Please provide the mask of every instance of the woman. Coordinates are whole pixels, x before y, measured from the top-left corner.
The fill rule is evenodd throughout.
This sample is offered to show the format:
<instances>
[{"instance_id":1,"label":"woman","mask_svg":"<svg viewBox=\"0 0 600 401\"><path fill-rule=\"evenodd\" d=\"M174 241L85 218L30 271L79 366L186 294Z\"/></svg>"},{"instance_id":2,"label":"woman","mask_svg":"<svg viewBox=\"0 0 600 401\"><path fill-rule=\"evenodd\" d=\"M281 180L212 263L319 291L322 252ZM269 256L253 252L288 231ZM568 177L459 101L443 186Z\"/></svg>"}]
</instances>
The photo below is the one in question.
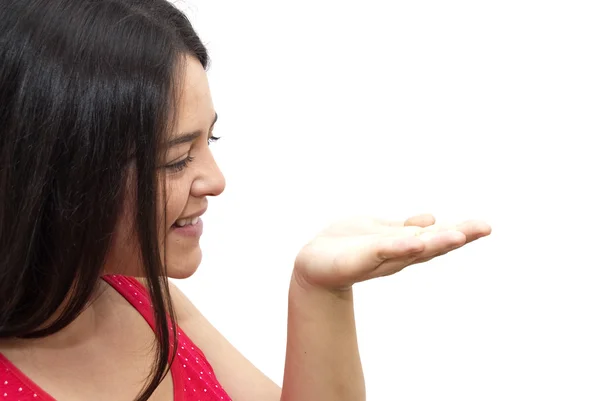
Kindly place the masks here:
<instances>
[{"instance_id":1,"label":"woman","mask_svg":"<svg viewBox=\"0 0 600 401\"><path fill-rule=\"evenodd\" d=\"M167 278L186 278L193 274L202 258L199 240L208 197L221 194L226 184L208 148L216 118L205 71L210 58L186 17L165 0L3 0L0 10L0 400L124 400L349 401L366 399L353 315L352 283L396 273L406 266L431 259L490 233L490 227L481 222L466 222L453 227L438 227L431 216L418 216L401 223L364 219L337 223L315 237L298 254L290 284L287 355L282 389L260 372L223 337Z\"/></svg>"}]
</instances>

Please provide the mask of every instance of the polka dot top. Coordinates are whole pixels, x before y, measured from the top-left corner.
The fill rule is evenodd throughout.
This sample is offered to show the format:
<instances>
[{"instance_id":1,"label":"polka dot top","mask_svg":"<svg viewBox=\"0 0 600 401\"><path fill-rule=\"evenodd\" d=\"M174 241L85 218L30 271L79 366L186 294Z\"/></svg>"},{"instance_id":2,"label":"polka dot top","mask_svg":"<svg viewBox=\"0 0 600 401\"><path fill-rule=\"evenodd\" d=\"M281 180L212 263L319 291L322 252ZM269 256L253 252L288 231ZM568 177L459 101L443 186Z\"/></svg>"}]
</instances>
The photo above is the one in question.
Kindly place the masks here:
<instances>
[{"instance_id":1,"label":"polka dot top","mask_svg":"<svg viewBox=\"0 0 600 401\"><path fill-rule=\"evenodd\" d=\"M173 363L171 371L174 391L174 401L231 401L231 399L220 385L211 366L200 349L190 340L182 330L178 327L178 344L177 355ZM40 388L0 353L0 401L57 401ZM151 327L155 330L153 312L148 292L137 280L131 277L113 275L102 278L113 287L144 317Z\"/></svg>"}]
</instances>

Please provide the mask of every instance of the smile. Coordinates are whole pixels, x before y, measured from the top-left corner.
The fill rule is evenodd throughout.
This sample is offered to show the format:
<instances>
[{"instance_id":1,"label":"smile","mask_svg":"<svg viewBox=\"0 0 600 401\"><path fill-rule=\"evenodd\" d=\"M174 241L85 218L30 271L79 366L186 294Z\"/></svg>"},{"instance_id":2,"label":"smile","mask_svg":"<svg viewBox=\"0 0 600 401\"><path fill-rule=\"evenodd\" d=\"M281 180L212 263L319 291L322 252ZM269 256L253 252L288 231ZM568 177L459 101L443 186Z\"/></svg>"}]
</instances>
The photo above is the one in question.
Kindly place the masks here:
<instances>
[{"instance_id":1,"label":"smile","mask_svg":"<svg viewBox=\"0 0 600 401\"><path fill-rule=\"evenodd\" d=\"M198 215L197 217L186 219L180 219L175 222L175 226L179 227L183 227L189 225L195 225L199 222L200 218Z\"/></svg>"}]
</instances>

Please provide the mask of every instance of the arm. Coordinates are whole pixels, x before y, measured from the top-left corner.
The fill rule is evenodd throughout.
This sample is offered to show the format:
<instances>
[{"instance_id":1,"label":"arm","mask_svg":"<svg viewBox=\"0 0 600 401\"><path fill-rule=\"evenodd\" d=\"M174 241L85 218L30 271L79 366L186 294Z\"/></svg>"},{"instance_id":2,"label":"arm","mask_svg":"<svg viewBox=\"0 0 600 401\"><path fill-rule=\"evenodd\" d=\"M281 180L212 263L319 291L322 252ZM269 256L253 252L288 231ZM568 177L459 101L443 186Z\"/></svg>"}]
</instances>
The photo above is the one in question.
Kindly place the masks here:
<instances>
[{"instance_id":1,"label":"arm","mask_svg":"<svg viewBox=\"0 0 600 401\"><path fill-rule=\"evenodd\" d=\"M353 295L351 289L335 292L319 289L306 284L294 274L291 282L289 296L288 335L282 401L362 401L366 399L363 373L358 349L353 306Z\"/></svg>"},{"instance_id":2,"label":"arm","mask_svg":"<svg viewBox=\"0 0 600 401\"><path fill-rule=\"evenodd\" d=\"M179 325L192 341L202 350L215 372L220 383L234 401L280 401L281 395L281 388L261 372L230 343L224 337L199 311L191 302L174 284L170 283L169 287Z\"/></svg>"},{"instance_id":3,"label":"arm","mask_svg":"<svg viewBox=\"0 0 600 401\"><path fill-rule=\"evenodd\" d=\"M337 294L301 285L294 275L291 281L289 295L288 340L283 391L262 373L223 337L174 284L170 283L170 289L179 325L196 345L200 347L213 367L217 377L232 399L239 401L361 401L365 399L364 383L356 338L352 293L351 289Z\"/></svg>"},{"instance_id":4,"label":"arm","mask_svg":"<svg viewBox=\"0 0 600 401\"><path fill-rule=\"evenodd\" d=\"M282 390L261 373L247 360L208 322L176 287L171 285L174 304L181 326L195 343L203 349L224 387L236 401L362 401L366 399L364 381L357 343L351 284L394 274L412 264L422 263L490 234L491 228L483 222L469 221L449 228L433 225L435 219L428 215L414 217L403 223L360 218L332 225L301 250L296 260L289 291L288 328L287 350L283 386Z\"/></svg>"}]
</instances>

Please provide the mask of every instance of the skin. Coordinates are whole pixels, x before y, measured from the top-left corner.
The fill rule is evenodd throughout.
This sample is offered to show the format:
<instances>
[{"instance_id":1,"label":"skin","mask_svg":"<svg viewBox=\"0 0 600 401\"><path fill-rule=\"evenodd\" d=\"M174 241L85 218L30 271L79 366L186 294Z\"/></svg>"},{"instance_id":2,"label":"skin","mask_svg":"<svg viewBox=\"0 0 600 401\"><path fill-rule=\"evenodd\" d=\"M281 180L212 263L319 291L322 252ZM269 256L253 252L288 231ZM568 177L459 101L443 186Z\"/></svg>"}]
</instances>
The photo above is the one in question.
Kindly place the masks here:
<instances>
[{"instance_id":1,"label":"skin","mask_svg":"<svg viewBox=\"0 0 600 401\"><path fill-rule=\"evenodd\" d=\"M153 362L153 333L145 320L111 287L101 281L98 297L72 324L60 332L42 339L5 341L0 344L0 351L41 388L57 399L66 401L97 400L131 401L137 395L149 372ZM214 159L208 146L215 117L215 112L205 71L196 59L187 57L176 127L170 139L182 137L184 133L197 132L196 137L168 149L161 167L179 162L189 157L195 158L185 168L177 170L162 167L159 174L164 174L166 187L166 222L161 227L161 237L165 234L169 277L178 279L192 276L202 259L200 244L196 239L180 235L171 227L178 219L194 215L207 208L208 196L218 196L225 189L225 180ZM260 372L224 339L180 291L171 283L174 306L180 326L205 353L223 385L234 399L279 400L280 388ZM139 247L132 235L133 196L128 192L115 232L114 242L109 252L105 269L106 274L140 275ZM153 401L173 400L173 381L169 374L152 397ZM160 197L157 203L161 206L165 200Z\"/></svg>"},{"instance_id":2,"label":"skin","mask_svg":"<svg viewBox=\"0 0 600 401\"><path fill-rule=\"evenodd\" d=\"M206 74L201 64L194 58L186 57L186 66L175 131L168 139L173 140L185 137L187 133L192 133L196 136L190 140L166 148L165 158L161 165L160 173L165 182L166 202L166 223L159 225L159 238L166 238L166 255L169 277L180 279L189 277L195 272L202 259L202 252L197 239L179 235L172 227L178 219L196 215L208 207L208 196L218 196L225 190L225 180L213 157L208 145L211 137L216 115ZM124 211L117 224L115 238L108 257L106 272L114 274L126 274L137 276L141 271L139 256L139 247L132 232L134 204L132 193L128 192L125 200ZM166 167L186 160L189 156L194 159L184 167L176 170ZM160 196L157 202L160 217L165 200ZM129 186L133 185L130 178Z\"/></svg>"},{"instance_id":3,"label":"skin","mask_svg":"<svg viewBox=\"0 0 600 401\"><path fill-rule=\"evenodd\" d=\"M433 216L423 214L404 221L390 221L367 218L358 218L335 223L321 232L300 251L296 258L293 277L290 284L288 308L287 352L281 401L366 401L366 392L358 346L353 301L353 284L363 281L395 274L408 266L428 261L490 234L491 229L486 223L478 221L468 221L452 226L436 225Z\"/></svg>"},{"instance_id":4,"label":"skin","mask_svg":"<svg viewBox=\"0 0 600 401\"><path fill-rule=\"evenodd\" d=\"M437 226L432 215L421 215L399 222L362 218L334 224L321 232L301 250L296 259L289 292L288 337L283 389L279 388L233 347L184 295L171 282L170 287L179 325L197 346L202 349L221 383L233 400L241 401L365 401L366 395L356 336L352 290L354 283L397 273L407 266L430 260L490 234L491 228L483 222L469 221L453 226ZM143 318L111 287L102 283L97 299L69 327L54 335L42 339L11 341L0 343L0 351L40 387L61 401L100 400L129 401L134 398L148 374L153 361L153 333ZM179 138L186 132L201 132L195 139L167 149L164 165L169 165L193 156L188 166L178 171L164 169L167 198L159 200L158 205L166 204L166 219L162 233L166 239L166 256L169 278L191 277L201 262L202 254L199 241L181 236L171 227L177 219L194 215L207 208L207 198L224 192L225 181L212 156L208 144L215 113L205 72L200 63L188 56L177 123L171 139ZM106 273L137 275L141 269L137 244L132 239L133 200L130 193L125 202L105 268ZM153 396L152 401L171 401L173 392L172 378L168 375Z\"/></svg>"}]
</instances>

